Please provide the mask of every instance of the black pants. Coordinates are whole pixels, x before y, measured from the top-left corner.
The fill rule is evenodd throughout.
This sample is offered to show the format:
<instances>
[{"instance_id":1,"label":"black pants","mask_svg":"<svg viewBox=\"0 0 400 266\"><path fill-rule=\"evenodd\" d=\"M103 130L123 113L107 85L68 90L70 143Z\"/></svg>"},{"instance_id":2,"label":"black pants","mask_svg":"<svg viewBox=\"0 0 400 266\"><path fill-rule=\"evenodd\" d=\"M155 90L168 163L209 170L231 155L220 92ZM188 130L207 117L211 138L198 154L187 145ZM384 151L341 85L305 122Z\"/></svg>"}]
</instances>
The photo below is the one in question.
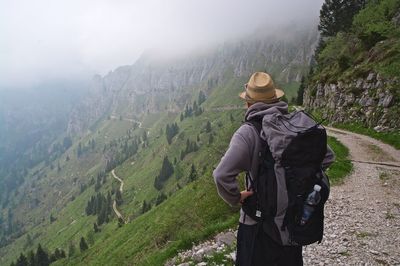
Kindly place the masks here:
<instances>
[{"instance_id":1,"label":"black pants","mask_svg":"<svg viewBox=\"0 0 400 266\"><path fill-rule=\"evenodd\" d=\"M303 266L302 251L302 246L282 246L273 241L270 237L265 234L261 226L255 225L247 225L240 223L239 226L237 238L237 247L236 266Z\"/></svg>"}]
</instances>

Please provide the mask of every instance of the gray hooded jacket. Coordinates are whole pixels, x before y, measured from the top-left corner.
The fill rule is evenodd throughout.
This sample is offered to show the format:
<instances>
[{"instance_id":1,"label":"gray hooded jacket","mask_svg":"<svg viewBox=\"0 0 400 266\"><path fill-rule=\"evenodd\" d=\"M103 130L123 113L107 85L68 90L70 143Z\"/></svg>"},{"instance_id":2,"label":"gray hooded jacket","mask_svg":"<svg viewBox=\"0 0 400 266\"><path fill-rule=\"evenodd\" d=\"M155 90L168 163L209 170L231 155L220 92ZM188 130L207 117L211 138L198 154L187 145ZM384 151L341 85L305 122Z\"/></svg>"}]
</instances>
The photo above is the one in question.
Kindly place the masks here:
<instances>
[{"instance_id":1,"label":"gray hooded jacket","mask_svg":"<svg viewBox=\"0 0 400 266\"><path fill-rule=\"evenodd\" d=\"M229 147L219 164L213 173L218 192L222 199L232 206L238 205L240 200L240 191L237 179L239 173L248 171L253 179L257 177L259 164L258 157L258 153L262 147L262 143L259 134L255 128L248 124L243 124L234 134L230 142ZM247 111L244 119L249 120L256 117L279 112L282 114L288 114L288 105L284 102L280 101L275 103L269 104L259 102L252 105ZM325 170L334 160L334 154L329 146L322 166ZM246 217L244 213L241 209L239 222L250 225L257 223L247 215Z\"/></svg>"}]
</instances>

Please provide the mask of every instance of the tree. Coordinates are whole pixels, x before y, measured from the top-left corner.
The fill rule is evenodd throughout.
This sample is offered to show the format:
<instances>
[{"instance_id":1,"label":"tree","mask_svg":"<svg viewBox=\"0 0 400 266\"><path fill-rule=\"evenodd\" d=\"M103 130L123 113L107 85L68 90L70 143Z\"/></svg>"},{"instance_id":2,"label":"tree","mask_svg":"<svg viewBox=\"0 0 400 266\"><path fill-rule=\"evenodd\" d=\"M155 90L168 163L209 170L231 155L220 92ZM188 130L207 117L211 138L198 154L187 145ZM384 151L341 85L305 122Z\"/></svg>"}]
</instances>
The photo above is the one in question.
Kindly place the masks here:
<instances>
[{"instance_id":1,"label":"tree","mask_svg":"<svg viewBox=\"0 0 400 266\"><path fill-rule=\"evenodd\" d=\"M50 214L50 223L52 223L57 220L53 215L54 214Z\"/></svg>"},{"instance_id":2,"label":"tree","mask_svg":"<svg viewBox=\"0 0 400 266\"><path fill-rule=\"evenodd\" d=\"M304 75L301 80L301 82L297 93L296 104L299 105L303 105L303 98L305 86L305 82Z\"/></svg>"},{"instance_id":3,"label":"tree","mask_svg":"<svg viewBox=\"0 0 400 266\"><path fill-rule=\"evenodd\" d=\"M88 243L87 245L86 241L84 237L81 237L80 244L79 244L81 252L83 252L88 249Z\"/></svg>"},{"instance_id":4,"label":"tree","mask_svg":"<svg viewBox=\"0 0 400 266\"><path fill-rule=\"evenodd\" d=\"M15 265L18 266L28 266L29 264L28 265L28 260L26 256L25 256L22 252L17 260Z\"/></svg>"},{"instance_id":5,"label":"tree","mask_svg":"<svg viewBox=\"0 0 400 266\"><path fill-rule=\"evenodd\" d=\"M146 212L151 209L151 203L147 203L146 200L144 200L142 206L142 214Z\"/></svg>"},{"instance_id":6,"label":"tree","mask_svg":"<svg viewBox=\"0 0 400 266\"><path fill-rule=\"evenodd\" d=\"M163 187L164 182L173 174L174 170L173 166L170 161L169 162L168 156L165 156L163 160L163 163L159 174L155 179L154 183L154 187L159 190Z\"/></svg>"},{"instance_id":7,"label":"tree","mask_svg":"<svg viewBox=\"0 0 400 266\"><path fill-rule=\"evenodd\" d=\"M189 176L189 180L192 181L196 180L197 178L197 172L195 168L194 164L191 165L191 170Z\"/></svg>"},{"instance_id":8,"label":"tree","mask_svg":"<svg viewBox=\"0 0 400 266\"><path fill-rule=\"evenodd\" d=\"M50 263L48 254L43 249L39 243L35 257L35 261L37 266L48 266Z\"/></svg>"},{"instance_id":9,"label":"tree","mask_svg":"<svg viewBox=\"0 0 400 266\"><path fill-rule=\"evenodd\" d=\"M350 1L346 0L325 0L325 2L322 6L320 12L320 22L318 27L323 37L328 37L335 36L339 31L346 32L351 28L354 15L358 13L365 5L366 0L354 0Z\"/></svg>"},{"instance_id":10,"label":"tree","mask_svg":"<svg viewBox=\"0 0 400 266\"><path fill-rule=\"evenodd\" d=\"M206 127L205 128L206 132L211 132L211 130L212 130L210 121L207 121Z\"/></svg>"}]
</instances>

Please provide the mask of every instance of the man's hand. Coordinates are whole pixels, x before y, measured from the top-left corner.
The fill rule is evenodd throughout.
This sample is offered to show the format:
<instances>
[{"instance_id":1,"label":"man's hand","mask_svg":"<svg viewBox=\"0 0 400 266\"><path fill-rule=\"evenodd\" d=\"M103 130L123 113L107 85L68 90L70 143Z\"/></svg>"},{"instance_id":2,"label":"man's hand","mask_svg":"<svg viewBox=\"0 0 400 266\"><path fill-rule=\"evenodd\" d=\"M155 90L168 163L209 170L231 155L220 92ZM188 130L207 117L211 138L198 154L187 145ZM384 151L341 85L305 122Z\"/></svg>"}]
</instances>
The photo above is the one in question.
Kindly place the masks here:
<instances>
[{"instance_id":1,"label":"man's hand","mask_svg":"<svg viewBox=\"0 0 400 266\"><path fill-rule=\"evenodd\" d=\"M245 191L240 192L241 196L240 197L240 203L243 204L244 200L248 197L252 195L253 195L253 191L250 190L250 191L245 190Z\"/></svg>"}]
</instances>

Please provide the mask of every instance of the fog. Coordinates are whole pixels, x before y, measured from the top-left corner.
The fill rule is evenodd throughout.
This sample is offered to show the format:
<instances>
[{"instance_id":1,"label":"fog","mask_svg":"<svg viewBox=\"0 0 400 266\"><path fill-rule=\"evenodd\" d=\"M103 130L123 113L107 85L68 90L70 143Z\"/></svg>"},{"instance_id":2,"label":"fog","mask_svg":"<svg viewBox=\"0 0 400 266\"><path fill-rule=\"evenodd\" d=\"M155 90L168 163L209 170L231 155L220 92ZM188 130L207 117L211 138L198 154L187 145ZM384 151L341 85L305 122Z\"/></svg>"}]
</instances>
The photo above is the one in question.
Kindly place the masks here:
<instances>
[{"instance_id":1,"label":"fog","mask_svg":"<svg viewBox=\"0 0 400 266\"><path fill-rule=\"evenodd\" d=\"M95 73L104 74L121 65L133 64L144 51L154 51L170 54L179 51L190 51L210 46L255 32L262 24L264 28L273 28L279 25L290 23L308 23L317 19L323 0L282 1L262 0L145 0L99 0L93 1L63 0L0 0L0 88L32 87L50 80L85 80Z\"/></svg>"}]
</instances>

